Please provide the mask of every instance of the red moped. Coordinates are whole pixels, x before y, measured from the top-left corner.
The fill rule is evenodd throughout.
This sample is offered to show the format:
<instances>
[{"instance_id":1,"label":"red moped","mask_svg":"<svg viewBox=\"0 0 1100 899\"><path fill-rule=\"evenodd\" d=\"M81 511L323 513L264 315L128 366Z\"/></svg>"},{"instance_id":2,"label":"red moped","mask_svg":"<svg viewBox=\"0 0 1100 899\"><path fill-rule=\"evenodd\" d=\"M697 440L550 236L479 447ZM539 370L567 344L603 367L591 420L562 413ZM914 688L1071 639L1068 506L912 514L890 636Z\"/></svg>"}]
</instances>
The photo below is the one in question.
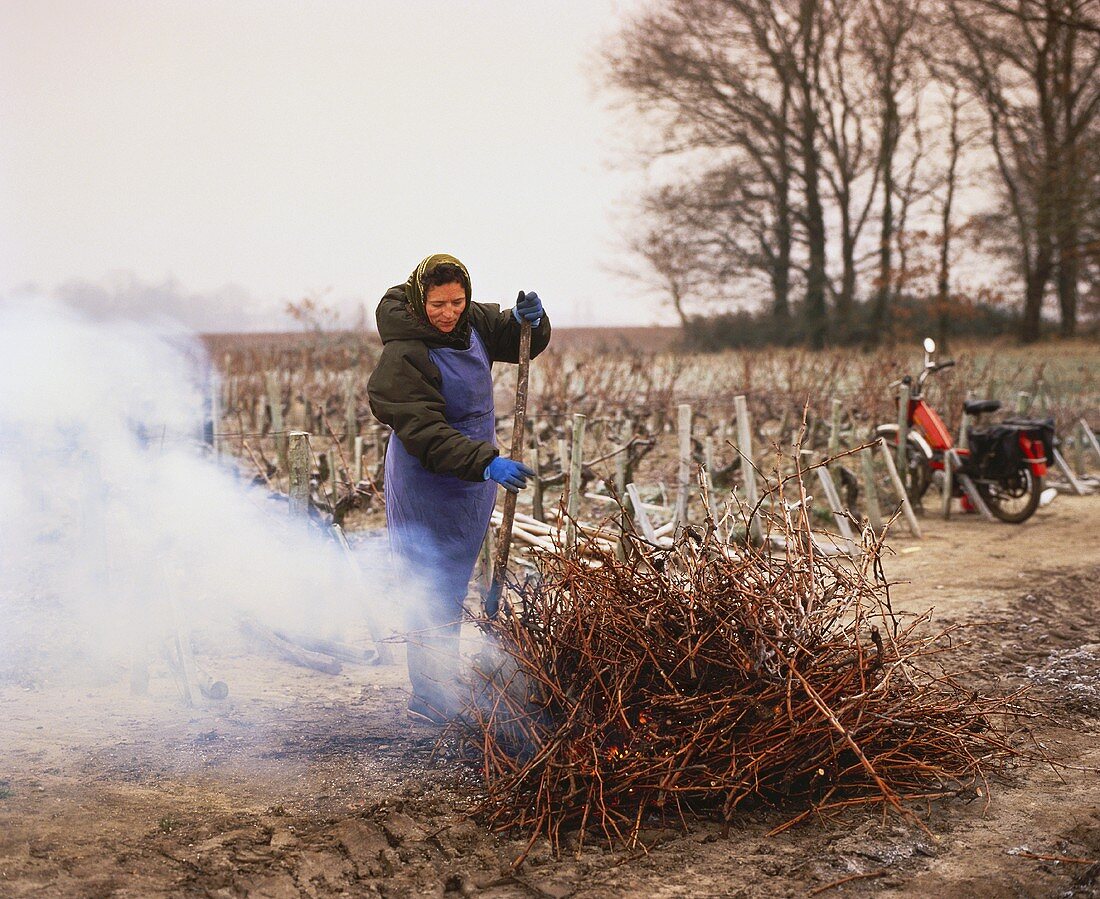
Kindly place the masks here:
<instances>
[{"instance_id":1,"label":"red moped","mask_svg":"<svg viewBox=\"0 0 1100 899\"><path fill-rule=\"evenodd\" d=\"M914 385L912 376L907 375L890 386L906 385L909 389L899 394L899 403L907 402L906 466L907 470L907 488L911 501L919 502L933 481L935 471L944 472L946 455L952 454L957 472L969 476L981 497L994 516L1005 522L1020 523L1030 518L1039 505L1048 461L1052 456L1054 443L1053 420L1012 419L982 427L967 428L967 446L956 446L942 418L923 396L924 383L930 375L956 365L953 360L935 362L936 344L930 337L924 340L924 366ZM967 400L963 410L973 418L999 410L1002 404L996 400ZM899 425L895 422L878 425L875 432L896 452ZM952 479L952 496L963 498L964 509L970 507L958 477Z\"/></svg>"}]
</instances>

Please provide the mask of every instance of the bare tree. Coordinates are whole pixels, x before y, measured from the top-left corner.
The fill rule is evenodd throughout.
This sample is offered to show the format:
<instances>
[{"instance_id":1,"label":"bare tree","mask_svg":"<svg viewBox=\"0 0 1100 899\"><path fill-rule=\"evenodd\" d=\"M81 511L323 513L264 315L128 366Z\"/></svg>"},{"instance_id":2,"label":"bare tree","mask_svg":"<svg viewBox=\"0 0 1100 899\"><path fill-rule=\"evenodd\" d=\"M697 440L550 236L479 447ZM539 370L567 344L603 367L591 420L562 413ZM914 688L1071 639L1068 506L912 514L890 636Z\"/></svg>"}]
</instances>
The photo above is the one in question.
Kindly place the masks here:
<instances>
[{"instance_id":1,"label":"bare tree","mask_svg":"<svg viewBox=\"0 0 1100 899\"><path fill-rule=\"evenodd\" d=\"M607 55L606 76L611 85L621 90L632 107L656 118L659 138L652 158L690 156L707 174L692 180L699 192L680 192L675 208L683 221L701 221L718 210L727 229L719 234L713 226L699 243L725 249L725 256L711 260L713 277L745 274L748 268L765 275L772 291L772 310L777 319L786 320L790 315L796 208L797 146L792 124L795 112L794 91L789 81L791 40L788 23L773 14L767 0L677 0L638 14L622 31ZM725 195L713 193L724 188L733 191Z\"/></svg>"},{"instance_id":2,"label":"bare tree","mask_svg":"<svg viewBox=\"0 0 1100 899\"><path fill-rule=\"evenodd\" d=\"M820 183L821 159L818 144L820 125L818 104L824 24L820 0L798 0L796 13L797 41L790 45L786 55L789 78L794 81L798 108L796 116L804 199L800 216L805 230L809 256L806 275L805 316L811 347L821 348L827 340L827 314L825 297L828 285L826 266L826 233Z\"/></svg>"},{"instance_id":3,"label":"bare tree","mask_svg":"<svg viewBox=\"0 0 1100 899\"><path fill-rule=\"evenodd\" d=\"M641 226L628 243L629 249L646 264L646 269L640 272L633 268L619 271L635 280L661 291L669 300L683 328L689 325L688 303L700 293L708 278L708 258L706 240L686 214L682 192L670 187L662 187L644 200L641 212Z\"/></svg>"},{"instance_id":4,"label":"bare tree","mask_svg":"<svg viewBox=\"0 0 1100 899\"><path fill-rule=\"evenodd\" d=\"M858 0L826 0L831 36L824 54L820 92L822 140L829 159L823 171L840 219L839 233L841 266L840 284L835 293L836 322L843 333L850 327L857 291L857 249L875 197L879 173L876 157L871 101L865 86L865 79L853 52L851 30L859 24L855 16Z\"/></svg>"},{"instance_id":5,"label":"bare tree","mask_svg":"<svg viewBox=\"0 0 1100 899\"><path fill-rule=\"evenodd\" d=\"M1100 112L1100 40L1083 26L1090 21L1083 14L1088 0L946 0L947 11L965 52L954 62L953 71L983 103L989 122L989 141L1015 223L1020 267L1025 283L1021 339L1028 342L1039 338L1043 301L1052 278L1056 276L1063 336L1075 334L1084 212L1087 203L1085 163L1087 133Z\"/></svg>"},{"instance_id":6,"label":"bare tree","mask_svg":"<svg viewBox=\"0 0 1100 899\"><path fill-rule=\"evenodd\" d=\"M865 0L860 50L868 76L873 84L878 117L878 167L881 191L880 231L878 241L878 271L871 309L871 338L876 342L888 334L891 326L891 305L895 276L893 254L895 239L895 203L898 191L896 160L905 125L913 119L903 109L903 96L914 76L915 47L913 39L914 27L921 12L921 0Z\"/></svg>"},{"instance_id":7,"label":"bare tree","mask_svg":"<svg viewBox=\"0 0 1100 899\"><path fill-rule=\"evenodd\" d=\"M956 84L950 88L948 100L948 128L947 163L943 181L943 196L940 205L940 235L938 269L934 307L937 323L937 340L945 352L949 343L951 299L951 272L954 204L958 182L959 161L967 138L962 132L961 115L965 101L960 87Z\"/></svg>"}]
</instances>

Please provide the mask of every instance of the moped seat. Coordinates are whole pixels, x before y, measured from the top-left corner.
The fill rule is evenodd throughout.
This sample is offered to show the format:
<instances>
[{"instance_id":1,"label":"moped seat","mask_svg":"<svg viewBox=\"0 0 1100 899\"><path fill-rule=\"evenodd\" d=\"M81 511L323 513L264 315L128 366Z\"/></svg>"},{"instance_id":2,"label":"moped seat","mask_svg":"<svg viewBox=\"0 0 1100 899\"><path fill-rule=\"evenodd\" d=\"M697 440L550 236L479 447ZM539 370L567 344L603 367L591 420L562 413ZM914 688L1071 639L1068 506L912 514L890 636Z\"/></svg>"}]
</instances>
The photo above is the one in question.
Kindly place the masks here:
<instances>
[{"instance_id":1,"label":"moped seat","mask_svg":"<svg viewBox=\"0 0 1100 899\"><path fill-rule=\"evenodd\" d=\"M1001 408L1001 402L997 400L970 400L964 402L963 406L964 410L967 414L975 415L996 412Z\"/></svg>"}]
</instances>

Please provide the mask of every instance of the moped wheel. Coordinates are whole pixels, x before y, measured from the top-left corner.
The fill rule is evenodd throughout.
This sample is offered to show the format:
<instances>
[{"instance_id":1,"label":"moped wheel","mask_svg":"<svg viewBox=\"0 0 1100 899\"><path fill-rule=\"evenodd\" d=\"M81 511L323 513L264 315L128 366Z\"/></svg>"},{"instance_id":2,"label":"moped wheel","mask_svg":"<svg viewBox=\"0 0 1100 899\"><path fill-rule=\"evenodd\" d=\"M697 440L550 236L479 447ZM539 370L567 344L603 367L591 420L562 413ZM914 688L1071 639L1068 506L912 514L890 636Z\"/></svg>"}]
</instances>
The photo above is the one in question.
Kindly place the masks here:
<instances>
[{"instance_id":1,"label":"moped wheel","mask_svg":"<svg viewBox=\"0 0 1100 899\"><path fill-rule=\"evenodd\" d=\"M906 480L907 492L912 503L919 503L928 489L932 481L931 462L920 443L910 433L906 441L906 457L907 467ZM883 424L876 428L875 437L882 437L895 457L898 439L898 427L894 424ZM892 484L888 481L882 485L892 493Z\"/></svg>"},{"instance_id":2,"label":"moped wheel","mask_svg":"<svg viewBox=\"0 0 1100 899\"><path fill-rule=\"evenodd\" d=\"M1005 522L1017 524L1025 521L1032 516L1038 507L1043 489L1043 478L1034 476L1029 465L1022 462L1016 472L1010 477L996 481L977 481L976 487L983 500L995 517Z\"/></svg>"}]
</instances>

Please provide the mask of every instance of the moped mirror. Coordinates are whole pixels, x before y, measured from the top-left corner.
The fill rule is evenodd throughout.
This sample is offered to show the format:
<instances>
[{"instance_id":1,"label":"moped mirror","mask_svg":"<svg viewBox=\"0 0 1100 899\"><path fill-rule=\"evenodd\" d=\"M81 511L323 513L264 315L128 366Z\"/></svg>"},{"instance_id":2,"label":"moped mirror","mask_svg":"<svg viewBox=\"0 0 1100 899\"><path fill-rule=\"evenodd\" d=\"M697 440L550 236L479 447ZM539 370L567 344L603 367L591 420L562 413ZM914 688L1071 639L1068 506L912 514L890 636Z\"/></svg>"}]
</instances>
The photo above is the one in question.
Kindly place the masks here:
<instances>
[{"instance_id":1,"label":"moped mirror","mask_svg":"<svg viewBox=\"0 0 1100 899\"><path fill-rule=\"evenodd\" d=\"M933 354L936 349L936 343L932 338L928 337L924 339L923 345L925 352L929 354Z\"/></svg>"}]
</instances>

